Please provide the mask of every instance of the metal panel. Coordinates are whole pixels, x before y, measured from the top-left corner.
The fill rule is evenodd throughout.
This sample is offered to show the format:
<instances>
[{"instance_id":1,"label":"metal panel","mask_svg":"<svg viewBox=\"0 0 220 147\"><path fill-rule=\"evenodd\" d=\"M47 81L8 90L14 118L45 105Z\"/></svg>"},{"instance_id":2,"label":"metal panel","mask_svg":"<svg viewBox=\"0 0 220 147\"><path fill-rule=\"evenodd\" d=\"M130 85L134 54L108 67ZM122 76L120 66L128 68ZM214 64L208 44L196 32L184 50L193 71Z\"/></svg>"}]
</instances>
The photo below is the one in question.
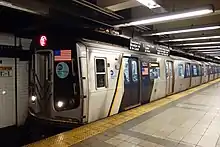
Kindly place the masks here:
<instances>
[{"instance_id":1,"label":"metal panel","mask_svg":"<svg viewBox=\"0 0 220 147\"><path fill-rule=\"evenodd\" d=\"M14 125L16 124L15 105L15 66L14 62L15 63L14 59L6 58L0 58L2 60L2 64L0 64L1 69L2 68L0 72L0 128L1 128ZM11 71L10 69L11 67Z\"/></svg>"}]
</instances>

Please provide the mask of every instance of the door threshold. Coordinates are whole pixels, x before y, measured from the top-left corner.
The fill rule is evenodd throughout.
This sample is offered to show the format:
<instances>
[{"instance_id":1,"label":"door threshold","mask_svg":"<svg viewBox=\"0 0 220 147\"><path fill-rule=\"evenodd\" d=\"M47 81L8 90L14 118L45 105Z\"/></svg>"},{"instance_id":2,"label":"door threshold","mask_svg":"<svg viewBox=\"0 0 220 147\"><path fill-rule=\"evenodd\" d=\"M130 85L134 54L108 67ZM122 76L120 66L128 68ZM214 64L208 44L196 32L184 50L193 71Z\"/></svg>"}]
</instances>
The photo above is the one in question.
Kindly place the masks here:
<instances>
[{"instance_id":1,"label":"door threshold","mask_svg":"<svg viewBox=\"0 0 220 147\"><path fill-rule=\"evenodd\" d=\"M127 107L124 109L125 111L136 107L141 105L141 103Z\"/></svg>"}]
</instances>

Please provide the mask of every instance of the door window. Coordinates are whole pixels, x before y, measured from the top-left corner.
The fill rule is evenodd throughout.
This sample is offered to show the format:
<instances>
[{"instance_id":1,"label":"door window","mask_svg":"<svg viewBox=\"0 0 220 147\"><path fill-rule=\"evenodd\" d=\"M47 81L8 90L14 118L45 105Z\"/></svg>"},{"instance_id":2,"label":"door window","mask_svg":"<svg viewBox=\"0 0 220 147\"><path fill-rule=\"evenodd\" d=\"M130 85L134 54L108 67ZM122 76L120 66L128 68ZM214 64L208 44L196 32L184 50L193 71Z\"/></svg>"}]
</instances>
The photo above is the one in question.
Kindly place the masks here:
<instances>
[{"instance_id":1,"label":"door window","mask_svg":"<svg viewBox=\"0 0 220 147\"><path fill-rule=\"evenodd\" d=\"M166 69L166 77L170 76L169 75L169 68L168 70L169 66L168 68L168 63L167 61L165 65L166 67L165 71Z\"/></svg>"},{"instance_id":2,"label":"door window","mask_svg":"<svg viewBox=\"0 0 220 147\"><path fill-rule=\"evenodd\" d=\"M137 82L138 80L138 68L137 61L133 60L132 61L131 63L132 67L132 80L133 82Z\"/></svg>"},{"instance_id":3,"label":"door window","mask_svg":"<svg viewBox=\"0 0 220 147\"><path fill-rule=\"evenodd\" d=\"M184 77L184 75L183 64L179 64L178 67L178 71L179 77Z\"/></svg>"},{"instance_id":4,"label":"door window","mask_svg":"<svg viewBox=\"0 0 220 147\"><path fill-rule=\"evenodd\" d=\"M124 61L124 77L125 83L129 83L130 82L129 69L129 58L125 58L123 59Z\"/></svg>"},{"instance_id":5,"label":"door window","mask_svg":"<svg viewBox=\"0 0 220 147\"><path fill-rule=\"evenodd\" d=\"M96 60L95 58L96 70L96 88L98 88L107 87L106 76L106 59L104 58L97 58Z\"/></svg>"},{"instance_id":6,"label":"door window","mask_svg":"<svg viewBox=\"0 0 220 147\"><path fill-rule=\"evenodd\" d=\"M190 64L186 64L185 71L185 76L186 78L190 77Z\"/></svg>"},{"instance_id":7,"label":"door window","mask_svg":"<svg viewBox=\"0 0 220 147\"><path fill-rule=\"evenodd\" d=\"M211 66L210 65L209 70L210 74L213 74L213 71Z\"/></svg>"},{"instance_id":8,"label":"door window","mask_svg":"<svg viewBox=\"0 0 220 147\"><path fill-rule=\"evenodd\" d=\"M193 76L198 76L198 69L196 65L193 65L192 68Z\"/></svg>"},{"instance_id":9,"label":"door window","mask_svg":"<svg viewBox=\"0 0 220 147\"><path fill-rule=\"evenodd\" d=\"M169 62L169 72L171 78L173 75L173 67L172 62Z\"/></svg>"},{"instance_id":10,"label":"door window","mask_svg":"<svg viewBox=\"0 0 220 147\"><path fill-rule=\"evenodd\" d=\"M150 63L150 79L156 79L160 78L160 70L159 63Z\"/></svg>"}]
</instances>

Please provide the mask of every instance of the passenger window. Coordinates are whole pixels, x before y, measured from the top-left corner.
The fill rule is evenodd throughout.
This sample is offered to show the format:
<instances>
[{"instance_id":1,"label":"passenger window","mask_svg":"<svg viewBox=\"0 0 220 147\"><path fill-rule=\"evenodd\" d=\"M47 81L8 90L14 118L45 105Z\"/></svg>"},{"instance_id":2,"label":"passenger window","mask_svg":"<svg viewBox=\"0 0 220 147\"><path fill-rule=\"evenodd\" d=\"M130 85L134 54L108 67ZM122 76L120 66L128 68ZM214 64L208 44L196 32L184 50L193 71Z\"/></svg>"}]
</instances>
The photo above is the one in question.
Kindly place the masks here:
<instances>
[{"instance_id":1,"label":"passenger window","mask_svg":"<svg viewBox=\"0 0 220 147\"><path fill-rule=\"evenodd\" d=\"M165 67L166 73L166 77L170 76L169 75L168 62L165 63L166 69Z\"/></svg>"},{"instance_id":2,"label":"passenger window","mask_svg":"<svg viewBox=\"0 0 220 147\"><path fill-rule=\"evenodd\" d=\"M201 66L199 66L201 65L197 66L198 74L198 76L201 76L202 72L201 70Z\"/></svg>"},{"instance_id":3,"label":"passenger window","mask_svg":"<svg viewBox=\"0 0 220 147\"><path fill-rule=\"evenodd\" d=\"M186 64L185 71L185 76L186 78L190 77L190 64Z\"/></svg>"},{"instance_id":4,"label":"passenger window","mask_svg":"<svg viewBox=\"0 0 220 147\"><path fill-rule=\"evenodd\" d=\"M205 68L202 64L201 69L201 73L203 77L205 74Z\"/></svg>"},{"instance_id":5,"label":"passenger window","mask_svg":"<svg viewBox=\"0 0 220 147\"><path fill-rule=\"evenodd\" d=\"M130 82L129 69L129 59L127 58L123 58L124 62L124 79L126 83L129 83Z\"/></svg>"},{"instance_id":6,"label":"passenger window","mask_svg":"<svg viewBox=\"0 0 220 147\"><path fill-rule=\"evenodd\" d=\"M132 60L131 65L132 63L132 80L133 82L137 82L138 80L138 73L137 68L138 70L137 61Z\"/></svg>"},{"instance_id":7,"label":"passenger window","mask_svg":"<svg viewBox=\"0 0 220 147\"><path fill-rule=\"evenodd\" d=\"M209 71L211 75L213 73L212 68L213 67L209 67Z\"/></svg>"},{"instance_id":8,"label":"passenger window","mask_svg":"<svg viewBox=\"0 0 220 147\"><path fill-rule=\"evenodd\" d=\"M96 87L98 88L105 87L107 86L106 79L106 60L104 57L103 59L97 58L99 59L95 59L96 67Z\"/></svg>"},{"instance_id":9,"label":"passenger window","mask_svg":"<svg viewBox=\"0 0 220 147\"><path fill-rule=\"evenodd\" d=\"M149 64L150 66L150 79L156 79L160 78L160 68L158 63L151 63Z\"/></svg>"},{"instance_id":10,"label":"passenger window","mask_svg":"<svg viewBox=\"0 0 220 147\"><path fill-rule=\"evenodd\" d=\"M193 76L198 76L197 66L195 65L193 65L192 68Z\"/></svg>"},{"instance_id":11,"label":"passenger window","mask_svg":"<svg viewBox=\"0 0 220 147\"><path fill-rule=\"evenodd\" d=\"M184 77L184 75L183 64L179 64L178 67L178 71L179 77Z\"/></svg>"}]
</instances>

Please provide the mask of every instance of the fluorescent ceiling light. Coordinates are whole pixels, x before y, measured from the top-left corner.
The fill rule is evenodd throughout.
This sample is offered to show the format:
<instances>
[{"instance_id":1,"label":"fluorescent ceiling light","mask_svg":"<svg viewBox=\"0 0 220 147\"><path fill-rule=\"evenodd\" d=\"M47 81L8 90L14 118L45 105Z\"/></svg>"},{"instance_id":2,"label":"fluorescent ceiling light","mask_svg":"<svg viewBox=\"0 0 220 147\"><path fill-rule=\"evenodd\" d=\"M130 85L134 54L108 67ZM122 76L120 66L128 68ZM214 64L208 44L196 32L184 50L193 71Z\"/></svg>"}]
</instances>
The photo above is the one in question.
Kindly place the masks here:
<instances>
[{"instance_id":1,"label":"fluorescent ceiling light","mask_svg":"<svg viewBox=\"0 0 220 147\"><path fill-rule=\"evenodd\" d=\"M165 22L171 21L178 20L188 19L191 18L208 14L214 12L212 7L203 7L205 8L196 9L188 11L179 12L167 14L163 14L155 17L148 18L143 20L135 21L128 23L116 25L115 27L126 27L131 26L146 25L150 25Z\"/></svg>"},{"instance_id":2,"label":"fluorescent ceiling light","mask_svg":"<svg viewBox=\"0 0 220 147\"><path fill-rule=\"evenodd\" d=\"M161 40L158 42L173 42L186 41L202 40L211 39L219 39L220 37L220 36L210 36L206 37L201 37L187 38L177 39L165 40Z\"/></svg>"},{"instance_id":3,"label":"fluorescent ceiling light","mask_svg":"<svg viewBox=\"0 0 220 147\"><path fill-rule=\"evenodd\" d=\"M146 6L150 9L151 9L157 8L162 7L153 0L137 0L138 2Z\"/></svg>"},{"instance_id":4,"label":"fluorescent ceiling light","mask_svg":"<svg viewBox=\"0 0 220 147\"><path fill-rule=\"evenodd\" d=\"M144 34L141 36L154 36L158 35L158 36L162 35L177 34L181 33L196 32L202 31L213 30L220 29L220 26L212 26L208 27L203 27L199 28L187 29L178 30L172 31L161 32L157 33L148 34Z\"/></svg>"},{"instance_id":5,"label":"fluorescent ceiling light","mask_svg":"<svg viewBox=\"0 0 220 147\"><path fill-rule=\"evenodd\" d=\"M203 52L201 53L212 54L216 54L216 53L220 54L220 50L219 52Z\"/></svg>"},{"instance_id":6,"label":"fluorescent ceiling light","mask_svg":"<svg viewBox=\"0 0 220 147\"><path fill-rule=\"evenodd\" d=\"M127 39L131 39L132 38L126 35L117 35L119 36Z\"/></svg>"},{"instance_id":7,"label":"fluorescent ceiling light","mask_svg":"<svg viewBox=\"0 0 220 147\"><path fill-rule=\"evenodd\" d=\"M205 51L203 52L210 51L220 51L220 47L219 49L200 49L195 51Z\"/></svg>"},{"instance_id":8,"label":"fluorescent ceiling light","mask_svg":"<svg viewBox=\"0 0 220 147\"><path fill-rule=\"evenodd\" d=\"M218 49L219 48L220 50L220 46L206 46L202 47L186 47L181 49Z\"/></svg>"},{"instance_id":9,"label":"fluorescent ceiling light","mask_svg":"<svg viewBox=\"0 0 220 147\"><path fill-rule=\"evenodd\" d=\"M220 44L220 42L203 42L199 43L191 43L179 44L175 44L172 46L189 46L202 45L207 45Z\"/></svg>"},{"instance_id":10,"label":"fluorescent ceiling light","mask_svg":"<svg viewBox=\"0 0 220 147\"><path fill-rule=\"evenodd\" d=\"M211 53L220 52L220 51L198 51L200 52L207 53Z\"/></svg>"}]
</instances>

